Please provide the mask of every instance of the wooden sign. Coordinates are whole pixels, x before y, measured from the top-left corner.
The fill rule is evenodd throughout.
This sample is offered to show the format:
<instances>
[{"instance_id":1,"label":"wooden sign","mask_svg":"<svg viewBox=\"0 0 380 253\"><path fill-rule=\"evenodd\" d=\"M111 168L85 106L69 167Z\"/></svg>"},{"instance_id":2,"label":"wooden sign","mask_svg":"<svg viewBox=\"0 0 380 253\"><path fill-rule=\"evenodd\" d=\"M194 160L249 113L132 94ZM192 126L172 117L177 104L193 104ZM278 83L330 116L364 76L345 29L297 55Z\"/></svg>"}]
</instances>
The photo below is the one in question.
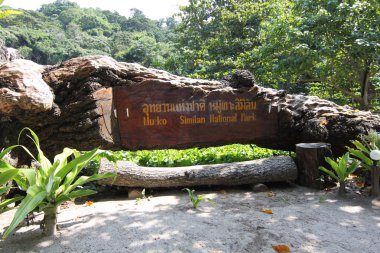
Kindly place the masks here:
<instances>
[{"instance_id":1,"label":"wooden sign","mask_svg":"<svg viewBox=\"0 0 380 253\"><path fill-rule=\"evenodd\" d=\"M124 147L132 150L162 148L180 148L214 146L232 143L257 143L278 133L277 109L250 92L236 93L232 90L228 91L224 89L207 90L193 86L176 86L166 82L150 80L127 87L113 87L113 96L117 114L121 144Z\"/></svg>"}]
</instances>

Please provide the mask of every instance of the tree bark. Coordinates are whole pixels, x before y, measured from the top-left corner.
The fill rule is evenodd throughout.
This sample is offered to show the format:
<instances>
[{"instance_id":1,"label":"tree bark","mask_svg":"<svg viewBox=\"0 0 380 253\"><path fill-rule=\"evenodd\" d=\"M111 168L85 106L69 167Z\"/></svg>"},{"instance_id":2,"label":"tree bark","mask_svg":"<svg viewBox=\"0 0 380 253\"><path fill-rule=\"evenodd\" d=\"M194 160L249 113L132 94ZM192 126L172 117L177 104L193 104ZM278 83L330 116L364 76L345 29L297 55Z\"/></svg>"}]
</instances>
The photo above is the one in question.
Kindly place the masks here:
<instances>
[{"instance_id":1,"label":"tree bark","mask_svg":"<svg viewBox=\"0 0 380 253\"><path fill-rule=\"evenodd\" d=\"M294 158L283 156L265 159L227 164L203 165L170 168L150 167L142 167L132 163L123 161L118 161L116 166L117 176L115 180L111 179L100 180L99 183L120 186L148 188L171 187L199 186L204 185L239 185L268 182L293 181L297 178L297 168L293 159ZM102 159L99 172L100 174L115 171L115 166L106 159Z\"/></svg>"},{"instance_id":2,"label":"tree bark","mask_svg":"<svg viewBox=\"0 0 380 253\"><path fill-rule=\"evenodd\" d=\"M322 189L326 187L329 183L327 177L320 171L319 166L326 166L325 157L332 155L331 149L331 145L327 143L302 143L296 145L296 159L298 170L298 175L297 182L301 185L309 187L318 189Z\"/></svg>"},{"instance_id":3,"label":"tree bark","mask_svg":"<svg viewBox=\"0 0 380 253\"><path fill-rule=\"evenodd\" d=\"M247 119L252 122L202 124L210 127L201 132L201 125L180 125L161 131L159 126L142 126L146 131L142 135L154 134L154 143L145 143L136 138L134 149L202 147L233 143L253 143L263 147L294 151L296 143L319 142L331 143L334 154L342 154L349 142L372 129L380 132L380 117L369 112L357 111L347 106L339 106L334 103L314 96L294 95L256 85L253 78L244 71L218 81L192 79L176 76L164 71L145 68L137 64L117 62L111 58L103 56L90 56L72 59L55 66L42 66L26 60L15 60L0 66L0 148L17 143L18 132L24 127L31 127L40 137L42 147L49 157L61 151L65 146L83 150L89 150L97 147L116 150L131 148L126 135L121 136L120 117L128 114L128 108L117 108L114 99L118 91L126 88L128 95L139 90L141 101L147 101L156 94L161 94L160 103L166 103L165 96L169 91L173 100L190 99L196 97L199 101L212 98L212 103L226 97L226 103L233 103L235 98L242 98L257 105ZM171 132L183 126L174 139ZM244 116L240 111L235 111L238 120ZM207 142L207 138L212 137L218 132L218 137ZM140 133L135 131L130 135L134 138ZM181 137L188 137L185 141L178 143ZM141 108L135 109L142 115ZM198 136L203 136L198 140L193 140ZM171 137L171 142L163 143Z\"/></svg>"},{"instance_id":4,"label":"tree bark","mask_svg":"<svg viewBox=\"0 0 380 253\"><path fill-rule=\"evenodd\" d=\"M369 103L370 101L369 96L370 84L369 80L370 74L370 63L367 63L367 65L361 76L361 83L360 81L361 87L361 100L362 98L361 105L362 109L367 110L369 109Z\"/></svg>"}]
</instances>

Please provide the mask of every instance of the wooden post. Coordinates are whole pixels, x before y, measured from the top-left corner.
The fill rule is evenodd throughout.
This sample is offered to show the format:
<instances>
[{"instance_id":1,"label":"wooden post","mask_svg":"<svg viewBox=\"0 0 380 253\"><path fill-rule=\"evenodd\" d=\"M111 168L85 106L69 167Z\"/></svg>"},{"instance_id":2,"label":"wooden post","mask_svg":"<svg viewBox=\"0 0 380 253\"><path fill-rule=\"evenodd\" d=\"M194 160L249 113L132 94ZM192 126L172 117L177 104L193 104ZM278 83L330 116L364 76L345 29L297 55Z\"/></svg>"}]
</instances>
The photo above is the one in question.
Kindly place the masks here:
<instances>
[{"instance_id":1,"label":"wooden post","mask_svg":"<svg viewBox=\"0 0 380 253\"><path fill-rule=\"evenodd\" d=\"M371 171L371 187L372 185L371 194L373 196L379 196L380 194L379 182L380 178L380 168L378 162L379 161L374 161L374 164Z\"/></svg>"},{"instance_id":2,"label":"wooden post","mask_svg":"<svg viewBox=\"0 0 380 253\"><path fill-rule=\"evenodd\" d=\"M306 186L312 188L318 189L322 189L326 187L326 178L327 178L319 169L320 166L325 166L326 163L324 157L332 155L331 149L331 145L328 143L301 143L296 145L296 162L298 169L298 175L297 182L299 185ZM325 180L320 180L321 176Z\"/></svg>"}]
</instances>

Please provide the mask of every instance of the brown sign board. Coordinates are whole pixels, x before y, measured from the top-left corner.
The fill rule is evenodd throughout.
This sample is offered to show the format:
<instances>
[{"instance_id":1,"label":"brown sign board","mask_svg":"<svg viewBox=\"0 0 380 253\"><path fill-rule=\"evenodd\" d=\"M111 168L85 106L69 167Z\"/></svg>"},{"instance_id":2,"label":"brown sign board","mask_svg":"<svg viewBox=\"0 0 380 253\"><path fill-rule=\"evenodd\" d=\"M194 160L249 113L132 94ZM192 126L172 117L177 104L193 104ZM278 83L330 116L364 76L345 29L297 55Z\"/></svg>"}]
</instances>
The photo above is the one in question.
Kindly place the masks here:
<instances>
[{"instance_id":1,"label":"brown sign board","mask_svg":"<svg viewBox=\"0 0 380 253\"><path fill-rule=\"evenodd\" d=\"M117 113L121 146L131 150L163 148L180 148L214 146L233 143L257 143L254 141L269 138L278 132L277 109L254 93L248 91L238 93L234 90L220 89L205 90L196 86L179 86L161 81L150 80L126 87L113 87L113 94L114 103Z\"/></svg>"}]
</instances>

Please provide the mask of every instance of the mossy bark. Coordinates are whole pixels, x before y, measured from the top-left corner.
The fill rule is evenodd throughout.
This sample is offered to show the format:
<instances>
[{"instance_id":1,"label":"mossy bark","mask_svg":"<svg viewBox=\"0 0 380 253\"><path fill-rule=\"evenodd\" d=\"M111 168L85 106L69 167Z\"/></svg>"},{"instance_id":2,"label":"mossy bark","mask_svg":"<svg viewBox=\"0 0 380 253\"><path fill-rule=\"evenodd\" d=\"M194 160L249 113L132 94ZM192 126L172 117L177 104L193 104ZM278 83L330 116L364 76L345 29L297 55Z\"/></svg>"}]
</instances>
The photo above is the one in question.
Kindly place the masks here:
<instances>
[{"instance_id":1,"label":"mossy bark","mask_svg":"<svg viewBox=\"0 0 380 253\"><path fill-rule=\"evenodd\" d=\"M50 207L45 209L44 212L44 219L42 220L41 227L43 230L43 234L47 236L55 235L57 231L57 208L55 205L54 207Z\"/></svg>"}]
</instances>

